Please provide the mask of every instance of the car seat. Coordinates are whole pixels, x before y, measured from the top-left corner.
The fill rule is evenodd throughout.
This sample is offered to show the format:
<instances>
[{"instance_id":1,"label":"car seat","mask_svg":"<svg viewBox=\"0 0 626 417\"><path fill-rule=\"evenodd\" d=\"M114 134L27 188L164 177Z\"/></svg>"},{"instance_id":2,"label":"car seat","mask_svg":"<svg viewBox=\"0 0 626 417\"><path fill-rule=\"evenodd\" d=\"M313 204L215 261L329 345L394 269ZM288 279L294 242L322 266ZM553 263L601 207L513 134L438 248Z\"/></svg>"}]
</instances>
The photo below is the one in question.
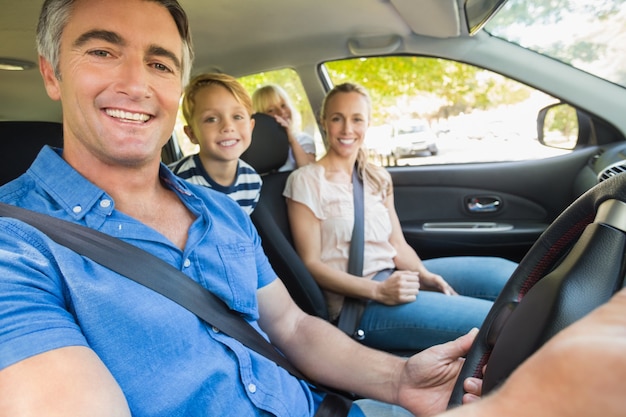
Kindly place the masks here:
<instances>
[{"instance_id":1,"label":"car seat","mask_svg":"<svg viewBox=\"0 0 626 417\"><path fill-rule=\"evenodd\" d=\"M294 300L305 312L328 320L328 311L323 293L295 250L289 225L285 199L282 194L289 172L277 172L287 159L289 146L286 130L272 117L264 114L257 113L252 116L255 120L251 144L241 158L252 166L262 176L263 182L260 198L251 218L262 240L262 245L271 265L283 282Z\"/></svg>"},{"instance_id":2,"label":"car seat","mask_svg":"<svg viewBox=\"0 0 626 417\"><path fill-rule=\"evenodd\" d=\"M295 250L288 220L286 201L282 194L288 177L291 171L279 172L278 170L285 162L288 154L289 144L285 129L277 123L273 117L262 114L252 115L256 122L253 130L251 147L240 157L253 166L262 177L263 181L259 202L251 215L251 219L257 229L262 241L262 246L274 270L284 283L292 298L303 311L329 321L327 305L322 290L308 270ZM388 352L402 356L412 355L416 351L399 349Z\"/></svg>"},{"instance_id":3,"label":"car seat","mask_svg":"<svg viewBox=\"0 0 626 417\"><path fill-rule=\"evenodd\" d=\"M0 140L4 149L4 159L0 167L0 185L4 184L16 178L25 172L30 166L43 146L48 145L56 147L63 147L63 139L62 124L56 122L34 121L0 121Z\"/></svg>"}]
</instances>

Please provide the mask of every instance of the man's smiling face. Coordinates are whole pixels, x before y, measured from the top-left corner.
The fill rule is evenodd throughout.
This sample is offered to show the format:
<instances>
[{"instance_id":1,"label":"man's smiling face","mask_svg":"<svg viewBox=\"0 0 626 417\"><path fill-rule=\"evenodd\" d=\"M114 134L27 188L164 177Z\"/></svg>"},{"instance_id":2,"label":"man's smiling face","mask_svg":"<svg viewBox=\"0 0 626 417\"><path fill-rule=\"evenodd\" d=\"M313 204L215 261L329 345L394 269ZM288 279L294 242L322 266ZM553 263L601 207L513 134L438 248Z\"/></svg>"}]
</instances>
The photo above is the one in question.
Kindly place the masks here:
<instances>
[{"instance_id":1,"label":"man's smiling face","mask_svg":"<svg viewBox=\"0 0 626 417\"><path fill-rule=\"evenodd\" d=\"M64 157L74 165L96 162L112 165L135 166L159 158L161 148L171 135L175 122L182 90L181 72L182 42L173 19L167 10L157 3L143 0L78 0L75 5L70 18L62 33L59 64L60 80L55 79L49 63L42 61L42 71L47 90L51 98L62 102L64 122Z\"/></svg>"}]
</instances>

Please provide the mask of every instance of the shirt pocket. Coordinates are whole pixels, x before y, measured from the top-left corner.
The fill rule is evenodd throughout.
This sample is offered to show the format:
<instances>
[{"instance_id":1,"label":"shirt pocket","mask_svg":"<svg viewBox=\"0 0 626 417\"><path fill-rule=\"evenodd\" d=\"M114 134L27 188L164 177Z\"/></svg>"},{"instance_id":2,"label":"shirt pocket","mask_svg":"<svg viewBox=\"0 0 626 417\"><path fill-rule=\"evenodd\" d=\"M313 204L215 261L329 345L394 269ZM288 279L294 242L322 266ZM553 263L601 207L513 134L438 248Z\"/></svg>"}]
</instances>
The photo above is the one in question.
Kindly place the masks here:
<instances>
[{"instance_id":1,"label":"shirt pocket","mask_svg":"<svg viewBox=\"0 0 626 417\"><path fill-rule=\"evenodd\" d=\"M223 267L225 278L222 282L228 284L228 290L223 293L228 296L224 301L228 304L230 308L239 312L245 315L250 319L254 320L258 319L258 310L256 294L258 287L258 273L256 267L255 251L253 245L249 243L232 243L217 246L218 255Z\"/></svg>"}]
</instances>

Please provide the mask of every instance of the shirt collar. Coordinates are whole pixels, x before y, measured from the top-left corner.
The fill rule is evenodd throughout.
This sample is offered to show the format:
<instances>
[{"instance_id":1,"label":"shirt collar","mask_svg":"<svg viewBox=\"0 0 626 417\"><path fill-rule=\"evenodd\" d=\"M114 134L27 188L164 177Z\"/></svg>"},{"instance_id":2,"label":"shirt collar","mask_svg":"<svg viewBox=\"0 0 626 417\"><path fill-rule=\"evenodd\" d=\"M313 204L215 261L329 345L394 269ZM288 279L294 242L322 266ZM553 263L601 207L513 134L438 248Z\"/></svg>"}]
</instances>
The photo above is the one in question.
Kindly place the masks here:
<instances>
[{"instance_id":1,"label":"shirt collar","mask_svg":"<svg viewBox=\"0 0 626 417\"><path fill-rule=\"evenodd\" d=\"M112 198L107 193L85 178L62 158L62 149L45 146L39 154L29 169L29 173L37 178L38 184L74 219L80 220L97 206L98 211L106 210L109 215L113 209ZM159 172L160 177L164 184L179 194L182 198L194 196L186 182L175 175L162 163ZM107 201L112 204L102 204Z\"/></svg>"},{"instance_id":2,"label":"shirt collar","mask_svg":"<svg viewBox=\"0 0 626 417\"><path fill-rule=\"evenodd\" d=\"M77 220L82 218L106 195L104 191L89 181L68 164L62 157L62 149L45 146L27 171L36 178L39 185L62 207L66 210L69 215ZM106 197L111 201L111 197Z\"/></svg>"}]
</instances>

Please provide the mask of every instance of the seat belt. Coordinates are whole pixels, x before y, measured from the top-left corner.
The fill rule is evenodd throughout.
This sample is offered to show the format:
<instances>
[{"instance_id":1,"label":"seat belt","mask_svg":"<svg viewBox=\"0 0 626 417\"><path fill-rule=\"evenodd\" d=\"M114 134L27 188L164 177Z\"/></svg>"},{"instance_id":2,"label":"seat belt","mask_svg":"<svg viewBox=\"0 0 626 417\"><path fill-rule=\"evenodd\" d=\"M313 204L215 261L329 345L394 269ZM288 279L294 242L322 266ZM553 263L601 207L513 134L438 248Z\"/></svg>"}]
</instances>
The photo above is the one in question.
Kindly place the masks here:
<instances>
[{"instance_id":1,"label":"seat belt","mask_svg":"<svg viewBox=\"0 0 626 417\"><path fill-rule=\"evenodd\" d=\"M0 216L18 219L38 229L59 244L65 246L103 266L143 285L157 292L184 307L206 322L260 354L273 361L298 379L308 382L326 393L314 417L347 416L352 403L351 399L309 381L281 353L241 316L228 308L226 304L201 285L182 272L152 254L122 240L90 228L54 217L0 202Z\"/></svg>"},{"instance_id":2,"label":"seat belt","mask_svg":"<svg viewBox=\"0 0 626 417\"><path fill-rule=\"evenodd\" d=\"M348 264L348 273L361 277L363 274L364 250L364 197L363 182L359 175L357 167L355 164L352 175L353 194L354 206L354 223L350 246ZM367 302L366 300L349 297L345 297L341 312L336 326L350 336L358 340L362 340L365 336L364 331L359 328L360 321Z\"/></svg>"}]
</instances>

